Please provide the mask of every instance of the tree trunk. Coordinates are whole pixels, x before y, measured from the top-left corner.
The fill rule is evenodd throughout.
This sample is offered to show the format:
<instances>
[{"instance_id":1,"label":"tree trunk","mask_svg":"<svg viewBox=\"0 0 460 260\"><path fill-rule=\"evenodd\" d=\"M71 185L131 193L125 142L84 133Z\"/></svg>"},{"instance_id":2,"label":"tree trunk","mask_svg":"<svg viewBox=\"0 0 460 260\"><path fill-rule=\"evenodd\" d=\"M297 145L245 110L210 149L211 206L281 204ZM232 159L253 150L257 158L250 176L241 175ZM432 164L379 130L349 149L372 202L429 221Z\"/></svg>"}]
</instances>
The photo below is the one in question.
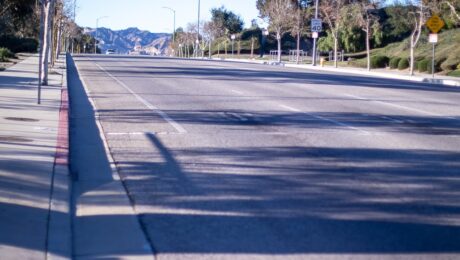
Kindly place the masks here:
<instances>
[{"instance_id":1,"label":"tree trunk","mask_svg":"<svg viewBox=\"0 0 460 260\"><path fill-rule=\"evenodd\" d=\"M239 39L237 45L238 45L238 49L237 54L239 58L241 51L241 42Z\"/></svg>"},{"instance_id":2,"label":"tree trunk","mask_svg":"<svg viewBox=\"0 0 460 260\"><path fill-rule=\"evenodd\" d=\"M277 62L279 62L280 64L281 60L281 36L279 32L277 32L277 41L278 49L277 58Z\"/></svg>"},{"instance_id":3,"label":"tree trunk","mask_svg":"<svg viewBox=\"0 0 460 260\"><path fill-rule=\"evenodd\" d=\"M337 55L338 49L338 40L337 36L335 37L334 38L334 65L336 69L338 66L338 59Z\"/></svg>"},{"instance_id":4,"label":"tree trunk","mask_svg":"<svg viewBox=\"0 0 460 260\"><path fill-rule=\"evenodd\" d=\"M366 28L366 42L367 60L367 70L369 71L371 70L370 59L370 28L369 21L367 21Z\"/></svg>"},{"instance_id":5,"label":"tree trunk","mask_svg":"<svg viewBox=\"0 0 460 260\"><path fill-rule=\"evenodd\" d=\"M300 48L300 30L297 34L297 51L296 60L296 64L299 64Z\"/></svg>"},{"instance_id":6,"label":"tree trunk","mask_svg":"<svg viewBox=\"0 0 460 260\"><path fill-rule=\"evenodd\" d=\"M224 44L225 52L225 58L227 58L227 41L225 41L225 46Z\"/></svg>"},{"instance_id":7,"label":"tree trunk","mask_svg":"<svg viewBox=\"0 0 460 260\"><path fill-rule=\"evenodd\" d=\"M409 73L412 77L414 74L414 48L415 50L414 38L415 34L413 34L411 35L410 50L410 68Z\"/></svg>"},{"instance_id":8,"label":"tree trunk","mask_svg":"<svg viewBox=\"0 0 460 260\"><path fill-rule=\"evenodd\" d=\"M62 29L63 25L62 20L61 18L58 22L57 42L57 43L55 56L57 60L58 58L59 60L59 56L62 48Z\"/></svg>"},{"instance_id":9,"label":"tree trunk","mask_svg":"<svg viewBox=\"0 0 460 260\"><path fill-rule=\"evenodd\" d=\"M210 60L212 56L212 40L209 40L209 49L208 56Z\"/></svg>"},{"instance_id":10,"label":"tree trunk","mask_svg":"<svg viewBox=\"0 0 460 260\"><path fill-rule=\"evenodd\" d=\"M51 31L53 8L54 4L54 0L48 0L43 2L42 3L43 13L44 17L43 21L43 29L42 50L41 48L42 55L42 59L41 63L42 69L41 68L42 76L41 74L42 85L48 85L48 68L51 45Z\"/></svg>"},{"instance_id":11,"label":"tree trunk","mask_svg":"<svg viewBox=\"0 0 460 260\"><path fill-rule=\"evenodd\" d=\"M253 36L251 39L251 59L255 58L254 57L254 49L255 39Z\"/></svg>"}]
</instances>

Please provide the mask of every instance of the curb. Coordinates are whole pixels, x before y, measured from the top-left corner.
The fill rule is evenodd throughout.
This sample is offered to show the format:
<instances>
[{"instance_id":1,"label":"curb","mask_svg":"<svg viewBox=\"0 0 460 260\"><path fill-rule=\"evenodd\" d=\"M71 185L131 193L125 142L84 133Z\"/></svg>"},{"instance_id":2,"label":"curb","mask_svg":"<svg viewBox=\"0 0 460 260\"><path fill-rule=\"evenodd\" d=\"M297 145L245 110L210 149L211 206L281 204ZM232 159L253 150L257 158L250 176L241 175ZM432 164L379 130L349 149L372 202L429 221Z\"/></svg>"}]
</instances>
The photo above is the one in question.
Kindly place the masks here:
<instances>
[{"instance_id":1,"label":"curb","mask_svg":"<svg viewBox=\"0 0 460 260\"><path fill-rule=\"evenodd\" d=\"M279 64L276 62L265 61L249 60L227 59L214 59L213 57L212 61L236 62L243 63L250 63L284 67L291 68L304 69L308 69L314 71L320 71L335 72L351 74L363 76L369 76L383 78L395 79L416 82L447 86L460 87L460 80L449 79L445 79L426 77L403 75L386 73L371 71L358 71L350 69L337 68L323 67L308 65L303 65L283 63ZM196 60L210 60L208 59L193 59Z\"/></svg>"},{"instance_id":2,"label":"curb","mask_svg":"<svg viewBox=\"0 0 460 260\"><path fill-rule=\"evenodd\" d=\"M129 232L125 233L123 237L118 238L118 242L113 242L114 238L110 238L110 240L101 240L100 243L108 242L106 243L111 245L106 247L104 252L99 252L95 254L81 256L84 258L95 258L104 257L110 254L110 257L123 259L128 258L151 259L155 259L155 251L147 233L145 231L141 221L140 216L135 210L135 206L121 177L110 149L105 135L104 130L99 118L99 114L94 101L91 96L91 92L87 86L85 80L81 78L79 74L80 68L74 61L72 56L68 54L68 63L74 67L85 91L88 96L88 100L93 109L95 121L99 134L99 138L101 139L106 156L109 163L110 171L113 182L111 186L112 191L123 193L123 198L120 203L127 206L128 209L123 210L123 214L129 217L129 222L127 222L130 227ZM135 240L141 240L141 244L137 244L132 248L125 252L120 252L116 245L121 243L130 244L126 242L130 239ZM78 258L79 252L75 251L74 256Z\"/></svg>"},{"instance_id":3,"label":"curb","mask_svg":"<svg viewBox=\"0 0 460 260\"><path fill-rule=\"evenodd\" d=\"M52 176L50 198L47 242L46 253L46 259L72 259L72 245L71 241L72 237L71 227L70 204L70 181L69 162L68 158L69 154L69 108L67 84L66 59L64 58L64 65L62 68L62 77L61 102L59 112L59 119L57 140L55 157Z\"/></svg>"},{"instance_id":4,"label":"curb","mask_svg":"<svg viewBox=\"0 0 460 260\"><path fill-rule=\"evenodd\" d=\"M358 75L365 76L371 76L383 78L396 79L417 82L432 84L451 86L456 86L460 87L460 80L434 78L428 77L415 76L395 74L386 73L373 71L358 71L350 69L337 68L321 67L309 65L285 64L285 67L298 68L308 69L317 71L338 72Z\"/></svg>"}]
</instances>

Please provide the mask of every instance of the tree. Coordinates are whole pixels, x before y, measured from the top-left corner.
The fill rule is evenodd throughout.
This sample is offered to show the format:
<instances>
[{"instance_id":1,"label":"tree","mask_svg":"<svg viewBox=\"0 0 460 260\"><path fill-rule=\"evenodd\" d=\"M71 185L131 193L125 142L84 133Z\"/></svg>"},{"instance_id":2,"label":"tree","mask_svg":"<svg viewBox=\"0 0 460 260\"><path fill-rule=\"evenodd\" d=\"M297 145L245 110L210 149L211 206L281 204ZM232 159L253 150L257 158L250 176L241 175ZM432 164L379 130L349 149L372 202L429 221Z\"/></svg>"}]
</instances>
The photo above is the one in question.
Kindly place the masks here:
<instances>
[{"instance_id":1,"label":"tree","mask_svg":"<svg viewBox=\"0 0 460 260\"><path fill-rule=\"evenodd\" d=\"M243 28L244 23L242 19L239 15L237 15L231 11L227 10L224 6L219 7L221 8L215 8L211 9L211 21L214 25L218 26L222 26L220 32L222 33L226 31L230 34L233 34L241 32ZM223 35L219 35L216 37L220 37Z\"/></svg>"},{"instance_id":2,"label":"tree","mask_svg":"<svg viewBox=\"0 0 460 260\"><path fill-rule=\"evenodd\" d=\"M297 50L296 61L297 65L299 63L300 47L300 40L302 35L305 31L307 27L307 21L310 17L311 13L310 14L310 9L307 9L307 6L308 2L306 1L298 1L295 6L295 10L293 19L291 21L291 35L297 38Z\"/></svg>"},{"instance_id":3,"label":"tree","mask_svg":"<svg viewBox=\"0 0 460 260\"><path fill-rule=\"evenodd\" d=\"M38 11L35 0L0 0L0 36L8 35L22 38L29 37L38 38L38 24L39 20Z\"/></svg>"},{"instance_id":4,"label":"tree","mask_svg":"<svg viewBox=\"0 0 460 260\"><path fill-rule=\"evenodd\" d=\"M410 64L409 71L410 75L414 75L415 53L415 49L419 41L423 27L426 22L427 13L427 9L424 3L424 0L414 0L409 3L415 7L416 7L414 11L410 13L410 17L409 18L412 25L412 32L410 38Z\"/></svg>"},{"instance_id":5,"label":"tree","mask_svg":"<svg viewBox=\"0 0 460 260\"><path fill-rule=\"evenodd\" d=\"M367 70L371 70L370 57L370 39L373 34L377 32L380 26L378 12L378 8L383 4L384 0L356 0L350 5L350 9L351 9L349 13L353 18L354 23L364 31L365 35L366 48L367 58Z\"/></svg>"},{"instance_id":6,"label":"tree","mask_svg":"<svg viewBox=\"0 0 460 260\"><path fill-rule=\"evenodd\" d=\"M431 8L435 13L443 16L443 18L448 18L453 24L457 24L460 23L460 0L433 0L426 3L426 4L430 6Z\"/></svg>"},{"instance_id":7,"label":"tree","mask_svg":"<svg viewBox=\"0 0 460 260\"><path fill-rule=\"evenodd\" d=\"M334 42L334 66L337 67L338 63L337 64L338 59L337 55L338 49L339 33L343 26L343 22L347 15L345 8L344 10L345 5L350 2L347 0L330 0L326 1L321 1L320 6L321 13L323 14L324 19L328 25Z\"/></svg>"},{"instance_id":8,"label":"tree","mask_svg":"<svg viewBox=\"0 0 460 260\"><path fill-rule=\"evenodd\" d=\"M451 15L457 19L460 23L460 0L445 0L441 2L441 3L446 5L450 10L451 11Z\"/></svg>"},{"instance_id":9,"label":"tree","mask_svg":"<svg viewBox=\"0 0 460 260\"><path fill-rule=\"evenodd\" d=\"M48 85L48 67L51 49L52 41L51 35L52 33L52 23L54 11L55 0L40 0L40 8L41 12L40 25L40 34L41 48L40 50L41 54L41 58L40 63L41 73L40 77L42 85Z\"/></svg>"},{"instance_id":10,"label":"tree","mask_svg":"<svg viewBox=\"0 0 460 260\"><path fill-rule=\"evenodd\" d=\"M276 36L278 48L278 53L277 61L281 63L281 41L282 37L290 28L292 16L296 6L294 1L288 0L257 0L257 7L259 11L261 19L267 19L270 25L270 29L276 31Z\"/></svg>"}]
</instances>

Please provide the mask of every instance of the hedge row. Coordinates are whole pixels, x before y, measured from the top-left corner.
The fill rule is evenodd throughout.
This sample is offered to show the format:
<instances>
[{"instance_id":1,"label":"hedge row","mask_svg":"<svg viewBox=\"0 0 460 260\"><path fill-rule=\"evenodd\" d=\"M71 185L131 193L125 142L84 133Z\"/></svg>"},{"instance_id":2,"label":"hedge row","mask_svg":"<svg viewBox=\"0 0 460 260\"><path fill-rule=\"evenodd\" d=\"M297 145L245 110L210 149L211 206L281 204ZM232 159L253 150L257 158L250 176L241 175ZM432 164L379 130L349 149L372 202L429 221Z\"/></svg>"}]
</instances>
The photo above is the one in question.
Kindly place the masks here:
<instances>
[{"instance_id":1,"label":"hedge row","mask_svg":"<svg viewBox=\"0 0 460 260\"><path fill-rule=\"evenodd\" d=\"M400 63L401 58L397 57L392 57L390 60L389 65L391 69L397 69L398 67L399 61Z\"/></svg>"},{"instance_id":2,"label":"hedge row","mask_svg":"<svg viewBox=\"0 0 460 260\"><path fill-rule=\"evenodd\" d=\"M25 38L19 38L11 36L2 36L4 37L0 37L0 47L4 47L9 49L12 53L27 52L33 53L37 52L38 47L38 43L35 39Z\"/></svg>"},{"instance_id":3,"label":"hedge row","mask_svg":"<svg viewBox=\"0 0 460 260\"><path fill-rule=\"evenodd\" d=\"M388 66L389 62L390 59L388 57L384 56L373 56L372 58L371 56L370 62L371 68L386 68Z\"/></svg>"}]
</instances>

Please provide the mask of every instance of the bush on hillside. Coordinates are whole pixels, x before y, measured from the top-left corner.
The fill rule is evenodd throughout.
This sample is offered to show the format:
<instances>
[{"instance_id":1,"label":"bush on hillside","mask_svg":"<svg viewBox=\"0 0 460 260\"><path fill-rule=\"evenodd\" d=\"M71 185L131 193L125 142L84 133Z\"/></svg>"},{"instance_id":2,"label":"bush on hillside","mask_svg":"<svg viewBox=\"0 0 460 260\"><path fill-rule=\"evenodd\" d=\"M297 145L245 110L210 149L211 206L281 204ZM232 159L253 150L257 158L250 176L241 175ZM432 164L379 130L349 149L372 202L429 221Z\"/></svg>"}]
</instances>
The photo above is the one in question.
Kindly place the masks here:
<instances>
[{"instance_id":1,"label":"bush on hillside","mask_svg":"<svg viewBox=\"0 0 460 260\"><path fill-rule=\"evenodd\" d=\"M420 61L419 61L417 65L417 68L419 72L424 72L428 70L428 65L429 61L428 59L424 59Z\"/></svg>"},{"instance_id":2,"label":"bush on hillside","mask_svg":"<svg viewBox=\"0 0 460 260\"><path fill-rule=\"evenodd\" d=\"M365 59L360 59L352 60L347 62L348 64L354 67L363 68L367 68L367 59L363 58Z\"/></svg>"},{"instance_id":3,"label":"bush on hillside","mask_svg":"<svg viewBox=\"0 0 460 260\"><path fill-rule=\"evenodd\" d=\"M407 58L403 58L399 61L398 65L398 69L400 70L403 70L409 68L409 60Z\"/></svg>"},{"instance_id":4,"label":"bush on hillside","mask_svg":"<svg viewBox=\"0 0 460 260\"><path fill-rule=\"evenodd\" d=\"M9 58L14 58L14 53L12 53L9 49L1 47L0 48L0 62L8 62L9 60Z\"/></svg>"},{"instance_id":5,"label":"bush on hillside","mask_svg":"<svg viewBox=\"0 0 460 260\"><path fill-rule=\"evenodd\" d=\"M447 60L441 64L441 69L444 71L452 71L457 69L457 61L453 60Z\"/></svg>"},{"instance_id":6,"label":"bush on hillside","mask_svg":"<svg viewBox=\"0 0 460 260\"><path fill-rule=\"evenodd\" d=\"M371 68L385 68L387 67L389 62L389 58L385 56L373 56L370 61L371 65Z\"/></svg>"},{"instance_id":7,"label":"bush on hillside","mask_svg":"<svg viewBox=\"0 0 460 260\"><path fill-rule=\"evenodd\" d=\"M446 59L441 59L439 60L435 60L434 63L434 73L442 71L441 66L441 65L445 60ZM432 60L431 58L428 62L427 67L427 72L431 74L432 72L433 74L432 65Z\"/></svg>"},{"instance_id":8,"label":"bush on hillside","mask_svg":"<svg viewBox=\"0 0 460 260\"><path fill-rule=\"evenodd\" d=\"M397 69L398 67L399 61L402 59L399 57L392 57L389 62L389 65L391 69Z\"/></svg>"}]
</instances>

